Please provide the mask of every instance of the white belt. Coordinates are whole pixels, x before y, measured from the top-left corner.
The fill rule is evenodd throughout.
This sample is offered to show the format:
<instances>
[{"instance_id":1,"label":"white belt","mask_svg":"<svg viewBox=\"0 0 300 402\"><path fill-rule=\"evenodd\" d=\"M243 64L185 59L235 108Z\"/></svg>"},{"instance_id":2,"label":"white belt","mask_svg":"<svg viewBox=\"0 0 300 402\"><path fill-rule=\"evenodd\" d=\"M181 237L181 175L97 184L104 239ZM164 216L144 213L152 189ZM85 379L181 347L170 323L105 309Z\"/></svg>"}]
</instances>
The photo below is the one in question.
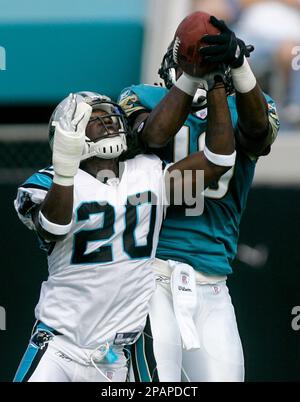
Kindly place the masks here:
<instances>
[{"instance_id":1,"label":"white belt","mask_svg":"<svg viewBox=\"0 0 300 402\"><path fill-rule=\"evenodd\" d=\"M155 274L159 275L163 275L169 278L171 277L173 271L171 267L170 268L170 263L174 262L171 260L166 261L156 258L155 259L152 266L153 269ZM206 275L198 271L194 270L197 285L198 284L204 285L207 284L215 284L221 282L226 281L227 277L228 276L221 276L213 275L215 276L210 275Z\"/></svg>"}]
</instances>

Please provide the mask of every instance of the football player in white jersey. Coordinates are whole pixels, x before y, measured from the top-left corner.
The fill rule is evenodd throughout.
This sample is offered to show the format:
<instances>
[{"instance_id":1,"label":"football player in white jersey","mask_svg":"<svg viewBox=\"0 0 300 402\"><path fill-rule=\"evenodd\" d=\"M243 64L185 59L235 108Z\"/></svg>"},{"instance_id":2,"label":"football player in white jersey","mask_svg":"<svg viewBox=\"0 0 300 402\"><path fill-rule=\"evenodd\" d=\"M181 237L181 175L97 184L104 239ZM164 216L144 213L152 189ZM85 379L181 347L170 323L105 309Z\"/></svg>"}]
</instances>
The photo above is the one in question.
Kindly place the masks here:
<instances>
[{"instance_id":1,"label":"football player in white jersey","mask_svg":"<svg viewBox=\"0 0 300 402\"><path fill-rule=\"evenodd\" d=\"M166 184L166 173L192 171L188 179L193 191L197 185L197 170L204 170L204 186L208 185L227 171L235 163L235 147L232 125L226 99L226 92L222 80L214 80L208 96L209 119L205 151L193 154L176 163L165 167L160 159L153 155L140 155L127 159L130 135L125 114L120 106L113 102L106 96L91 92L72 94L58 105L50 120L50 142L53 152L53 166L39 171L19 187L15 207L20 218L29 228L36 231L42 246L48 253L49 278L42 284L40 298L35 310L36 321L28 348L21 362L15 377L16 382L37 381L47 382L94 381L125 381L127 374L127 359L125 347L137 339L145 325L149 301L154 290L154 276L151 269L151 263L155 255L165 204L173 201L175 191L184 187L180 176ZM191 83L185 76L177 86L180 90ZM119 163L122 157L125 163Z\"/></svg>"}]
</instances>

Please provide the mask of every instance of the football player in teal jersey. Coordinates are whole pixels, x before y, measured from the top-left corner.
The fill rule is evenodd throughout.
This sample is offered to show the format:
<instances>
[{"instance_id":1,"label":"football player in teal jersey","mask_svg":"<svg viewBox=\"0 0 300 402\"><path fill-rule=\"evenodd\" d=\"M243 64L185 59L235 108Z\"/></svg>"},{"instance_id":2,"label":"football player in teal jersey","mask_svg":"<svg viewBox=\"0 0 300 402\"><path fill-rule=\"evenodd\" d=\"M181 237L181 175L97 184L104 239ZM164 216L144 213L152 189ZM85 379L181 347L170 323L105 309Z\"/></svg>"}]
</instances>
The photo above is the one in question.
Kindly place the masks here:
<instances>
[{"instance_id":1,"label":"football player in teal jersey","mask_svg":"<svg viewBox=\"0 0 300 402\"><path fill-rule=\"evenodd\" d=\"M244 359L234 311L226 283L227 275L232 273L232 263L236 255L240 220L245 207L258 158L269 153L279 128L279 122L274 101L262 92L247 61L252 49L236 36L223 22L211 16L211 23L221 31L220 35L208 36L204 39L210 46L200 49L207 62L221 63L231 75L234 92L228 94L228 102L235 131L237 154L235 166L223 175L220 180L205 190L205 207L202 215L188 217L171 207L162 226L156 257L153 267L156 274L156 289L151 305L147 327L132 351L133 370L136 381L244 381ZM119 100L120 104L124 108L139 139L146 149L154 150L165 162L174 162L204 148L207 123L206 91L211 77L206 76L202 84L193 82L193 78L182 72L173 59L173 45L171 44L163 60L159 73L166 86L134 85L122 91ZM187 107L191 112L185 120Z\"/></svg>"}]
</instances>

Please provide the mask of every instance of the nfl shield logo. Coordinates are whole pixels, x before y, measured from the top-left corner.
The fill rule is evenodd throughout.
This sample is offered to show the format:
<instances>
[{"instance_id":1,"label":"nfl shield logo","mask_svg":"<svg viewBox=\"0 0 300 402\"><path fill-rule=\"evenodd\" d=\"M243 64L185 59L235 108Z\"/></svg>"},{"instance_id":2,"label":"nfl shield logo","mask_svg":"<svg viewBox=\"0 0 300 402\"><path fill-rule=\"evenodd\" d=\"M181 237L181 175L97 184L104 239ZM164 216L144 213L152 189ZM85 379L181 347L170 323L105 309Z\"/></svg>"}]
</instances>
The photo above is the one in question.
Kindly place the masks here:
<instances>
[{"instance_id":1,"label":"nfl shield logo","mask_svg":"<svg viewBox=\"0 0 300 402\"><path fill-rule=\"evenodd\" d=\"M184 272L182 273L181 274L181 281L183 285L187 285L189 282L189 276Z\"/></svg>"},{"instance_id":2,"label":"nfl shield logo","mask_svg":"<svg viewBox=\"0 0 300 402\"><path fill-rule=\"evenodd\" d=\"M106 377L110 380L112 380L114 375L114 372L112 371L106 371Z\"/></svg>"}]
</instances>

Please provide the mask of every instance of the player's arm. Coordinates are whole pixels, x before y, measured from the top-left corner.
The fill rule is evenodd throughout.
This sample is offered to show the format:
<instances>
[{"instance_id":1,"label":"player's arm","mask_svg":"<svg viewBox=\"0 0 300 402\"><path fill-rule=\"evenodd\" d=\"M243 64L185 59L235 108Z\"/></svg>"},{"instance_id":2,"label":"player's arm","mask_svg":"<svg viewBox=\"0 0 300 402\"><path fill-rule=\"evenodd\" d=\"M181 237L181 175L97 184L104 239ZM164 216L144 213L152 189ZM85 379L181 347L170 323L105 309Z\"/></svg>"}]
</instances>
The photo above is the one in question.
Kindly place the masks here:
<instances>
[{"instance_id":1,"label":"player's arm","mask_svg":"<svg viewBox=\"0 0 300 402\"><path fill-rule=\"evenodd\" d=\"M236 92L236 102L238 114L237 139L240 145L246 152L256 156L259 156L265 153L267 148L273 143L276 137L278 129L278 118L275 111L275 115L270 113L269 106L262 91L259 86L248 62L246 58L254 50L252 46L246 46L244 42L235 36L234 32L229 29L223 21L220 21L214 17L211 17L211 23L220 30L221 35L208 35L202 40L210 45L199 50L204 55L207 62L216 63L223 63L227 65L231 68L233 82Z\"/></svg>"},{"instance_id":2,"label":"player's arm","mask_svg":"<svg viewBox=\"0 0 300 402\"><path fill-rule=\"evenodd\" d=\"M268 152L270 147L276 139L279 127L279 121L275 106L273 107L268 104L258 84L256 83L255 87L248 92L243 93L236 90L236 100L238 115L238 123L236 137L239 144L245 152L258 157Z\"/></svg>"},{"instance_id":3,"label":"player's arm","mask_svg":"<svg viewBox=\"0 0 300 402\"><path fill-rule=\"evenodd\" d=\"M63 117L56 124L53 148L53 162L54 174L53 183L41 205L34 209L32 213L33 222L38 233L47 241L57 241L63 239L69 232L72 224L74 181L74 177L77 173L85 141L85 129L91 113L91 107L84 103L76 104L76 96L71 94L65 109Z\"/></svg>"},{"instance_id":4,"label":"player's arm","mask_svg":"<svg viewBox=\"0 0 300 402\"><path fill-rule=\"evenodd\" d=\"M32 214L32 219L37 231L42 238L48 241L58 241L64 239L70 229L72 222L73 196L73 185L63 186L56 184L54 181L46 196L42 204L33 209Z\"/></svg>"},{"instance_id":5,"label":"player's arm","mask_svg":"<svg viewBox=\"0 0 300 402\"><path fill-rule=\"evenodd\" d=\"M220 76L225 79L224 70L222 66L218 66L216 70L202 77L193 77L183 72L183 74L178 66L178 73L181 74L174 85L154 109L150 113L144 110L140 110L134 114L135 119L131 123L133 130L137 132L141 141L149 148L160 148L165 146L178 132L186 120L190 112L194 96L199 86L210 90L214 86L216 76Z\"/></svg>"},{"instance_id":6,"label":"player's arm","mask_svg":"<svg viewBox=\"0 0 300 402\"><path fill-rule=\"evenodd\" d=\"M234 165L236 156L234 134L230 113L227 101L226 91L223 82L217 82L213 89L209 91L207 96L208 108L208 122L205 143L205 147L204 151L194 153L170 166L167 170L171 173L175 170L179 171L183 174L187 170L192 171L192 175L187 179L181 180L182 175L175 176L175 180L171 180L170 183L166 183L168 189L170 188L171 202L172 200L172 195L179 185L184 192L184 185L190 184L185 181L191 179L191 188L195 189L197 184L196 172L199 170L204 170L204 184L206 188L212 182L219 179L222 175Z\"/></svg>"},{"instance_id":7,"label":"player's arm","mask_svg":"<svg viewBox=\"0 0 300 402\"><path fill-rule=\"evenodd\" d=\"M190 111L194 95L199 84L197 81L189 80L183 77L179 79L179 83L172 87L166 95L154 109L149 113L145 112L138 115L133 125L133 130L138 129L144 120L145 124L140 134L141 141L147 146L151 148L157 148L164 147L169 142L171 138L175 136L184 123ZM185 91L179 88L180 84L180 80L187 81L187 88Z\"/></svg>"},{"instance_id":8,"label":"player's arm","mask_svg":"<svg viewBox=\"0 0 300 402\"><path fill-rule=\"evenodd\" d=\"M173 86L170 90L152 111L143 106L138 97L133 91L127 90L124 91L124 96L121 95L119 102L122 107L125 111L128 117L131 127L136 134L142 146L146 149L151 148L151 149L164 147L183 125L190 111L193 98L199 83L193 80L187 80L183 77L180 82L187 81L187 87L186 91L181 90L178 86Z\"/></svg>"}]
</instances>

